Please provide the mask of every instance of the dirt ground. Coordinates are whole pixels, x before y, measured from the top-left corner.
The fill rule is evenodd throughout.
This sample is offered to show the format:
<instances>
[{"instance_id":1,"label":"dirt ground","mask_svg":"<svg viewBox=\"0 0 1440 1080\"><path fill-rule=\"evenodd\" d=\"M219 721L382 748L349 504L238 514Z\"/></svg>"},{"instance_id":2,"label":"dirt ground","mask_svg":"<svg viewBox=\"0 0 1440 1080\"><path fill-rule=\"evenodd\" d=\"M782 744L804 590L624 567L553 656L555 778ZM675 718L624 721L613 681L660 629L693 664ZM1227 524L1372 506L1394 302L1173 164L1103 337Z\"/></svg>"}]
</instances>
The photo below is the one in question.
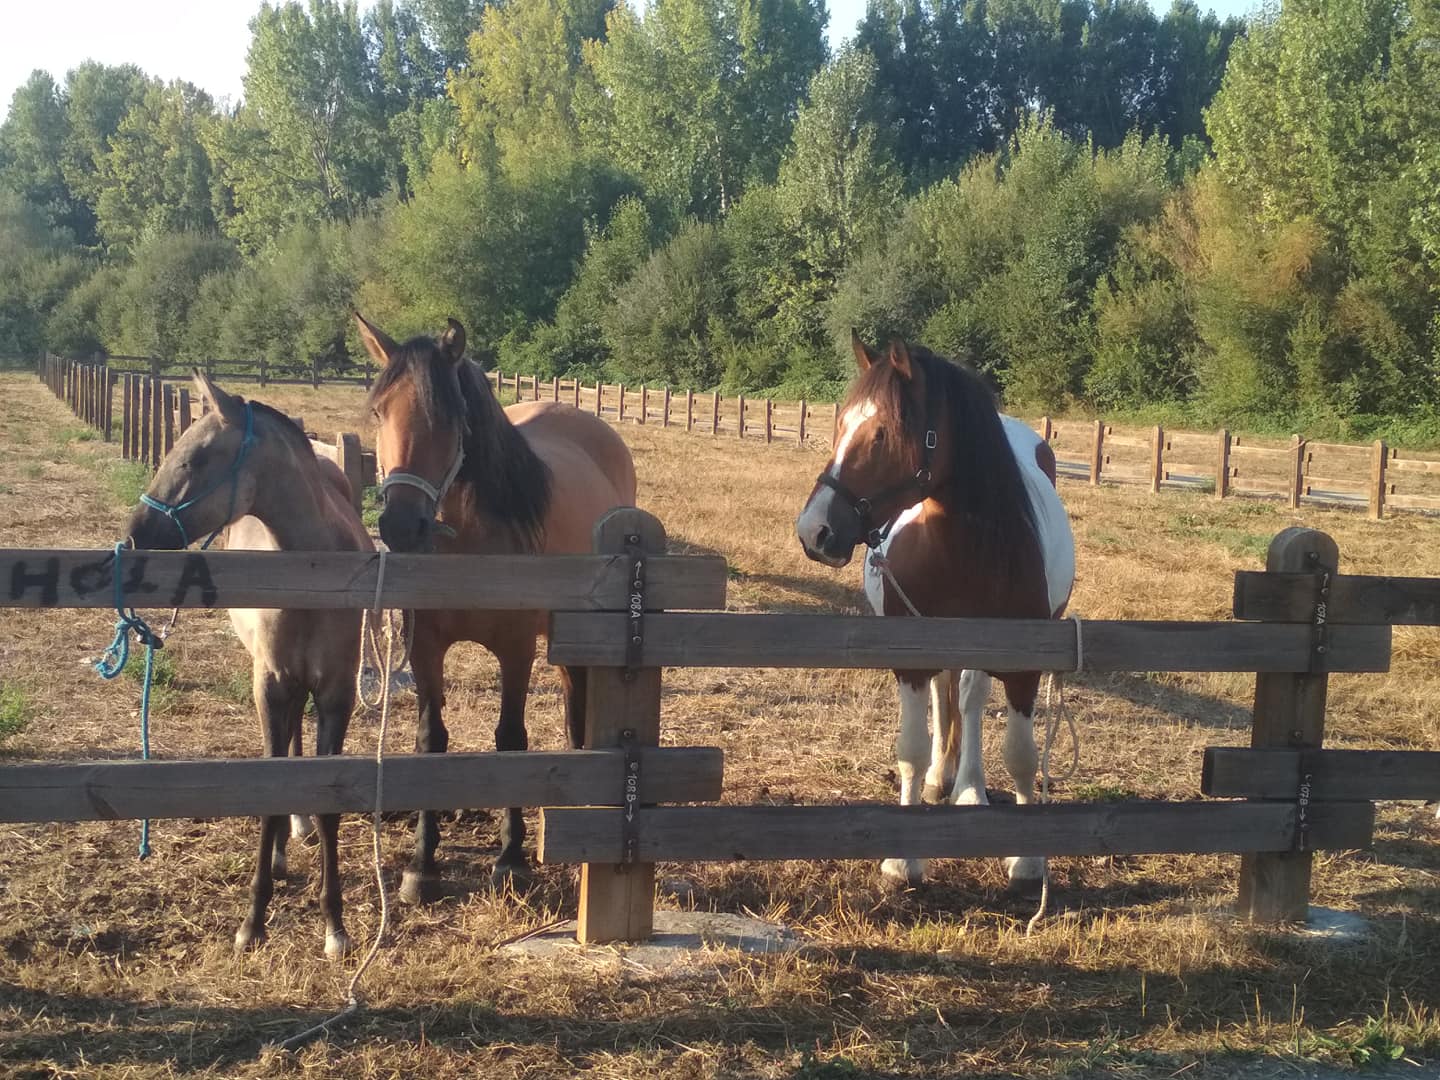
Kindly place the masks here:
<instances>
[{"instance_id":1,"label":"dirt ground","mask_svg":"<svg viewBox=\"0 0 1440 1080\"><path fill-rule=\"evenodd\" d=\"M1235 923L1229 916L1239 858L1202 856L1054 860L1058 913L1026 938L1032 903L1007 897L1003 869L994 861L938 861L927 886L896 894L869 862L662 866L658 906L759 915L799 936L798 950L766 957L712 949L678 973L517 957L501 946L575 912L576 872L547 865L527 896L494 895L487 883L497 835L488 813L463 814L444 824L445 899L425 909L397 909L389 941L365 979L366 1011L333 1034L290 1055L261 1049L332 1013L356 961L325 962L313 888L315 850L292 844L291 873L272 902L269 943L238 958L230 946L245 903L256 825L243 820L155 822L152 859L136 861L137 823L0 826L0 1077L234 1076L707 1078L1316 1076L1389 1062L1403 1076L1440 1076L1440 833L1431 807L1381 804L1374 849L1317 856L1314 902L1365 915L1370 932L1351 944ZM1233 571L1261 566L1268 539L1291 523L1331 532L1346 571L1440 576L1440 522L1409 516L1374 524L1351 512L1063 483L1080 548L1075 610L1086 618L1228 618ZM894 680L877 672L679 670L665 672L664 742L724 748L727 803L893 801ZM632 425L622 429L638 463L642 506L662 518L676 551L721 552L730 563L732 610L860 611L857 569L836 573L805 561L791 526L823 459L817 452L725 441ZM1080 676L1070 687L1082 737L1080 774L1055 788L1061 800L1197 797L1203 747L1246 743L1253 676L1136 674ZM144 476L81 427L33 376L0 374L0 543L7 547L104 547L113 541ZM0 630L0 720L26 726L0 743L0 761L135 757L139 681L100 682L88 665L112 636L105 611L9 611ZM158 757L249 756L258 750L247 659L222 613L187 613L167 650L152 726ZM1397 628L1392 673L1331 678L1329 745L1440 750L1437 631ZM495 665L479 648L457 648L446 672L453 749L489 749L498 702ZM322 433L366 429L360 391L277 387L264 397ZM379 914L365 820L342 824L347 926L368 943ZM529 712L532 747L563 746L558 680L538 668ZM408 824L396 819L383 836L387 882L393 893L410 849ZM413 739L413 697L401 697L387 749L404 753ZM992 788L1000 784L998 698L986 740ZM373 716L353 722L348 752L374 752Z\"/></svg>"}]
</instances>

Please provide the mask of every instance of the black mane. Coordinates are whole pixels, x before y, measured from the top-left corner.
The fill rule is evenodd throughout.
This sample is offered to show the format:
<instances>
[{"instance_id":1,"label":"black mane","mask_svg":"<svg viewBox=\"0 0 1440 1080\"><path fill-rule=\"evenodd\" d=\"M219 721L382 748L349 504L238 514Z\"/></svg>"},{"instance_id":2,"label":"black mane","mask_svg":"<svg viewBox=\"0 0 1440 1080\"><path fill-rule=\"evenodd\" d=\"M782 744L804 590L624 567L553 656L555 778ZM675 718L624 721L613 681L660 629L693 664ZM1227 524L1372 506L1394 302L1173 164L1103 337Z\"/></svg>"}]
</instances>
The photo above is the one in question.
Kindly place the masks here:
<instances>
[{"instance_id":1,"label":"black mane","mask_svg":"<svg viewBox=\"0 0 1440 1080\"><path fill-rule=\"evenodd\" d=\"M915 470L923 466L926 418L921 409L937 414L943 408L949 419L948 438L940 444L950 448L953 458L944 487L937 494L946 505L967 518L977 555L993 568L1013 566L1020 553L1038 542L1038 527L1021 471L1003 427L995 395L977 373L921 347L909 348L912 365L923 377L928 401L918 404L892 364L883 360L872 364L857 383L856 394L874 403L881 422L887 430L903 434Z\"/></svg>"},{"instance_id":2,"label":"black mane","mask_svg":"<svg viewBox=\"0 0 1440 1080\"><path fill-rule=\"evenodd\" d=\"M455 483L467 500L467 508L510 530L522 551L539 551L543 545L545 519L549 509L552 490L552 473L506 416L482 372L470 362L453 363L442 354L432 338L420 336L398 347L378 376L367 401L373 404L404 379L411 378L419 405L432 427L460 427L465 457Z\"/></svg>"}]
</instances>

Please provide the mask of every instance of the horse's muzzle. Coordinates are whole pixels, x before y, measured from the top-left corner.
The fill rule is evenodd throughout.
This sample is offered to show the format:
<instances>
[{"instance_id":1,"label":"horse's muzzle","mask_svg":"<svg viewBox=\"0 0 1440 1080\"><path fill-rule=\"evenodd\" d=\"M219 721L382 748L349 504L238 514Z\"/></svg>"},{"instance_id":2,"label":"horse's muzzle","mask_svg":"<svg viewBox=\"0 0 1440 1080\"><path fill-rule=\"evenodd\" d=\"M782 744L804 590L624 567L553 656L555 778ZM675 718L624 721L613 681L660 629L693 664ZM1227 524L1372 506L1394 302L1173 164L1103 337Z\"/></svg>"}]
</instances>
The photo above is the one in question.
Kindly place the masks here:
<instances>
[{"instance_id":1,"label":"horse's muzzle","mask_svg":"<svg viewBox=\"0 0 1440 1080\"><path fill-rule=\"evenodd\" d=\"M388 502L379 519L379 531L382 540L391 551L410 553L425 553L434 549L434 524L431 518L416 507L399 503L392 504Z\"/></svg>"},{"instance_id":2,"label":"horse's muzzle","mask_svg":"<svg viewBox=\"0 0 1440 1080\"><path fill-rule=\"evenodd\" d=\"M142 504L132 512L126 526L124 535L128 538L136 549L149 550L180 550L186 546L179 528L169 517Z\"/></svg>"}]
</instances>

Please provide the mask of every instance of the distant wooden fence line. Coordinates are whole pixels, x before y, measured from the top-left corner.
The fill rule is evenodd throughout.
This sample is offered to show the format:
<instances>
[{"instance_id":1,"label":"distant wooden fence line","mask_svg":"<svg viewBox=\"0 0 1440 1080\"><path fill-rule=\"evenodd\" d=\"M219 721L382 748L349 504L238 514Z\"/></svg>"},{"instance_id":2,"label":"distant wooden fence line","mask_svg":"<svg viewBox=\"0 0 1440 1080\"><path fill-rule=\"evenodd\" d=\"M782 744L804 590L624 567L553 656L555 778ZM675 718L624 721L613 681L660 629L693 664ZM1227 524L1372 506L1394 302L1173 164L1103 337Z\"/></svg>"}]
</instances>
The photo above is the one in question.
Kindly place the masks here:
<instances>
[{"instance_id":1,"label":"distant wooden fence line","mask_svg":"<svg viewBox=\"0 0 1440 1080\"><path fill-rule=\"evenodd\" d=\"M1270 546L1266 572L1236 574L1234 622L1085 622L1083 629L1049 620L884 619L721 612L727 589L723 558L665 555L665 531L653 517L629 508L614 511L598 524L590 557L389 555L380 600L386 607L550 610L549 660L588 669L584 750L540 754L393 755L387 759L386 810L541 806L540 857L546 863L583 863L578 920L581 941L637 940L652 933L655 862L1178 853L1240 853L1239 912L1258 921L1297 921L1307 914L1314 851L1366 848L1373 836L1374 800L1440 796L1440 753L1323 750L1328 673L1388 671L1393 623L1440 625L1438 580L1339 576L1335 541L1309 529L1287 529ZM862 668L970 667L998 671L1075 669L1082 631L1086 671L1255 671L1256 689L1250 747L1210 747L1205 753L1200 800L1027 806L759 805L655 805L668 802L713 803L721 797L726 763L716 747L660 748L662 671L671 666ZM287 760L28 764L0 766L0 822L369 811L374 797L373 761L343 757ZM358 608L376 604L382 569L374 553L188 552L127 552L122 600L144 606ZM0 550L0 574L13 607L111 608L116 557L109 551Z\"/></svg>"},{"instance_id":2,"label":"distant wooden fence line","mask_svg":"<svg viewBox=\"0 0 1440 1080\"><path fill-rule=\"evenodd\" d=\"M1107 483L1142 485L1155 492L1167 489L1211 491L1218 500L1238 495L1284 499L1290 507L1312 504L1364 508L1372 519L1382 519L1387 510L1440 512L1440 456L1403 455L1380 439L1367 446L1313 441L1297 435L1287 441L1232 434L1227 429L1206 433L1118 427L1105 421L1055 420L1046 416L1031 425L1053 448L1061 475L1095 485ZM513 393L517 400L559 400L616 423L634 423L742 441L833 448L839 409L837 403L792 402L620 384L612 384L491 371L487 375L498 393ZM81 418L112 439L116 390L121 396L121 439L124 456L154 465L188 424L189 389L177 379L116 366L121 361L86 361L47 356L39 362L38 373ZM213 363L217 376L225 379L236 362ZM369 385L368 362L363 377L327 381Z\"/></svg>"}]
</instances>

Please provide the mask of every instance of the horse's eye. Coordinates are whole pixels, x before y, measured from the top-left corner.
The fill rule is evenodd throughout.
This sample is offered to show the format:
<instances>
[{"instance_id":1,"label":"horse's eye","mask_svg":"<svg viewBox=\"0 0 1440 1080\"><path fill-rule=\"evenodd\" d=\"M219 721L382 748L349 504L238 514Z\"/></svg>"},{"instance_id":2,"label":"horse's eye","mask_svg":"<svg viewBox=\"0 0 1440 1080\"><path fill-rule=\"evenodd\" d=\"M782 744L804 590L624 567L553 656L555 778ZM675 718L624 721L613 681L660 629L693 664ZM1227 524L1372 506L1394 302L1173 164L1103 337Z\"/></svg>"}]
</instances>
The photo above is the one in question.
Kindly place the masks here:
<instances>
[{"instance_id":1,"label":"horse's eye","mask_svg":"<svg viewBox=\"0 0 1440 1080\"><path fill-rule=\"evenodd\" d=\"M878 428L875 433L873 441L878 444L883 444L886 440L886 433L884 428Z\"/></svg>"}]
</instances>

